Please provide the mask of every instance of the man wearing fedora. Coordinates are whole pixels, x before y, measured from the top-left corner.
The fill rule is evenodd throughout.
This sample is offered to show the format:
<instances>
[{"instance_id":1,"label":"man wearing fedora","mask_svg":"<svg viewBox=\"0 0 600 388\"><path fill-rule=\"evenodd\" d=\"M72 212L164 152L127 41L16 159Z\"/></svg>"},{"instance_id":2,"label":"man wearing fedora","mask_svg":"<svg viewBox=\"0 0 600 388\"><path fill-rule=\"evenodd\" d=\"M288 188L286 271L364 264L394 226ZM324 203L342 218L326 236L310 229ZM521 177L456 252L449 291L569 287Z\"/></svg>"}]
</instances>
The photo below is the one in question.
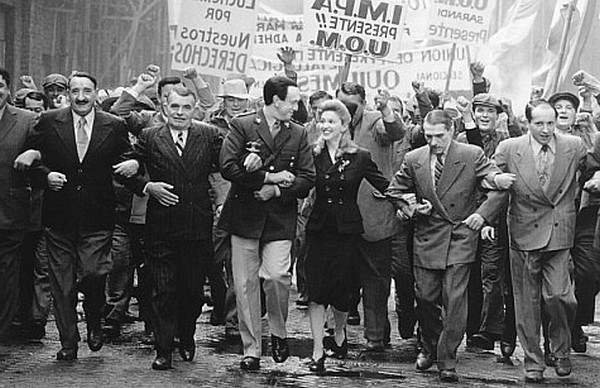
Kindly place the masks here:
<instances>
[{"instance_id":1,"label":"man wearing fedora","mask_svg":"<svg viewBox=\"0 0 600 388\"><path fill-rule=\"evenodd\" d=\"M220 215L221 207L219 206L214 209L213 242L214 248L214 259L211 271L212 277L223 276L223 266L225 266L226 281L227 287L214 287L211 282L211 294L213 301L213 310L210 321L214 325L225 324L225 331L226 337L235 336L238 332L238 322L235 298L236 298L231 265L231 255L230 234L217 226ZM251 97L247 90L246 82L242 79L227 79L222 85L222 92L218 95L222 100L217 109L208 115L207 121L219 129L220 134L224 137L228 134L230 121L235 117L248 111L248 104ZM231 183L221 178L219 171L208 176L213 185L219 185L221 191L228 193Z\"/></svg>"}]
</instances>

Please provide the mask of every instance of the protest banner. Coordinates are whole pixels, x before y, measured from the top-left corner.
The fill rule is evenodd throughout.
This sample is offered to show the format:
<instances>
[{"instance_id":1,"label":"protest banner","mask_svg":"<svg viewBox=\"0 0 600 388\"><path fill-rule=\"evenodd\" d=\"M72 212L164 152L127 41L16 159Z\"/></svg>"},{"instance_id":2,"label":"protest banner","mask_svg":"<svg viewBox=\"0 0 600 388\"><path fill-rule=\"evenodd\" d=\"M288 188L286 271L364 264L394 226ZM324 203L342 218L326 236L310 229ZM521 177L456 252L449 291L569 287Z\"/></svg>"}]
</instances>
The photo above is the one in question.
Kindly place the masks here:
<instances>
[{"instance_id":1,"label":"protest banner","mask_svg":"<svg viewBox=\"0 0 600 388\"><path fill-rule=\"evenodd\" d=\"M449 64L451 60L453 44L446 44L419 50L405 51L397 54L392 62L379 60L375 61L370 58L354 58L348 79L364 86L369 98L375 97L378 88L388 89L393 94L406 98L414 94L411 85L412 81L423 82L427 87L444 91L447 81ZM306 68L298 73L298 85L302 93L311 93L318 90L324 90L332 94L339 88L338 68L334 66L314 65L313 69ZM468 63L469 59L468 48L464 45L457 45L454 54L454 60L453 69L450 73L450 91L462 90L467 91L471 90L471 83ZM257 81L250 93L257 96L261 94L264 78L256 77Z\"/></svg>"},{"instance_id":2,"label":"protest banner","mask_svg":"<svg viewBox=\"0 0 600 388\"><path fill-rule=\"evenodd\" d=\"M486 43L489 37L489 31L490 23L497 0L431 0L429 7L429 17L425 38L449 42L476 45L482 45Z\"/></svg>"},{"instance_id":3,"label":"protest banner","mask_svg":"<svg viewBox=\"0 0 600 388\"><path fill-rule=\"evenodd\" d=\"M312 48L316 47L329 49L347 54L366 56L377 58L386 58L400 51L400 45L404 12L404 8L399 0L347 0L343 1L325 0L310 0L305 3L304 12L305 32L303 36L305 45Z\"/></svg>"},{"instance_id":4,"label":"protest banner","mask_svg":"<svg viewBox=\"0 0 600 388\"><path fill-rule=\"evenodd\" d=\"M256 0L217 1L211 0L180 0L181 4L178 19L172 19L178 21L178 25L171 27L174 37L171 42L172 70L183 70L188 67L200 67L203 74L225 77L232 73L246 73L247 68L254 45L254 35L257 24L257 17Z\"/></svg>"}]
</instances>

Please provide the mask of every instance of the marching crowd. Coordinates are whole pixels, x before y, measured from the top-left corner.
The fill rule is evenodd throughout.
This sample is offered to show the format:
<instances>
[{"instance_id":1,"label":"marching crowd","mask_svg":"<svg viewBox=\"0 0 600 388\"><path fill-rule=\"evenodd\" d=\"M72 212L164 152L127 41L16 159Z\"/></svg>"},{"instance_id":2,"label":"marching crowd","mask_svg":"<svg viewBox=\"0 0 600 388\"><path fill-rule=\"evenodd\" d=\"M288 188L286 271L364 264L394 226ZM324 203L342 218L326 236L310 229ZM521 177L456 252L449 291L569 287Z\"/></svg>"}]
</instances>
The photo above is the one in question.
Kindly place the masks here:
<instances>
[{"instance_id":1,"label":"marching crowd","mask_svg":"<svg viewBox=\"0 0 600 388\"><path fill-rule=\"evenodd\" d=\"M414 96L407 101L380 89L371 103L360 84L342 80L334 96L320 89L305 97L296 84L293 49L283 47L278 55L287 74L266 79L260 99L248 94L254 79L236 74L224 80L216 97L197 69L187 69L182 77L161 76L159 67L150 64L129 86L103 90L90 73L49 74L38 87L29 75L19 77L24 86L11 96L11 74L0 68L0 301L0 341L42 340L51 305L61 341L57 360L76 360L79 341L77 304L82 293L88 348L100 351L106 337L119 337L122 325L130 319L129 305L132 295L139 301L139 319L145 323L144 341L155 346L154 370L170 369L175 348L184 361L194 360L196 322L207 299L205 284L210 286L211 324L225 327L225 336L242 338L241 370L260 369L262 318L268 319L272 359L281 363L291 355L286 328L291 277L295 273L299 296L296 305L307 308L314 342L309 371L325 372L325 357L348 357L347 325L363 325L367 352L383 352L392 340L387 305L393 279L399 335L417 348L416 369L422 371L437 365L442 381L457 382L457 349L466 333L468 347L493 350L498 341L503 357L510 358L518 342L524 351L525 381L542 382L545 366L553 367L559 377L571 374L570 352L586 352L587 338L582 327L594 321L595 296L600 289L600 171L600 80L581 70L572 76L580 96L564 91L542 100L543 90L534 89L523 116L513 111L510 100L491 94L483 63L471 63L472 97L452 98L413 81Z\"/></svg>"}]
</instances>

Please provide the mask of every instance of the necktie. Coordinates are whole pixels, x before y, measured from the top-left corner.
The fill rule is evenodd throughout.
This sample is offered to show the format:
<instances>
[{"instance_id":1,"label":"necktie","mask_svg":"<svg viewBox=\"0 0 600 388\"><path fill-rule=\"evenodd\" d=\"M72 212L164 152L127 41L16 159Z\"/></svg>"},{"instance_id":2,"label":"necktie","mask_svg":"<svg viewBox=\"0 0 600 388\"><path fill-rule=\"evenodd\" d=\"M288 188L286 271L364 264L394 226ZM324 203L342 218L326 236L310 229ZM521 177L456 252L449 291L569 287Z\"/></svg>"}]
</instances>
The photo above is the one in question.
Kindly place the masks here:
<instances>
[{"instance_id":1,"label":"necktie","mask_svg":"<svg viewBox=\"0 0 600 388\"><path fill-rule=\"evenodd\" d=\"M77 151L80 162L82 162L88 147L89 142L89 138L87 133L85 129L87 122L85 117L81 117L78 122L77 129Z\"/></svg>"},{"instance_id":2,"label":"necktie","mask_svg":"<svg viewBox=\"0 0 600 388\"><path fill-rule=\"evenodd\" d=\"M177 135L177 140L175 144L178 152L179 156L182 156L185 145L184 136L183 131L179 131Z\"/></svg>"},{"instance_id":3,"label":"necktie","mask_svg":"<svg viewBox=\"0 0 600 388\"><path fill-rule=\"evenodd\" d=\"M274 139L279 132L280 130L280 121L275 121L271 129L272 138Z\"/></svg>"},{"instance_id":4,"label":"necktie","mask_svg":"<svg viewBox=\"0 0 600 388\"><path fill-rule=\"evenodd\" d=\"M443 169L442 155L436 155L436 160L435 165L434 176L435 186L437 187L439 181L442 175Z\"/></svg>"},{"instance_id":5,"label":"necktie","mask_svg":"<svg viewBox=\"0 0 600 388\"><path fill-rule=\"evenodd\" d=\"M538 174L540 185L545 189L549 179L549 157L548 152L549 148L547 144L544 144L541 149L539 156L539 167Z\"/></svg>"}]
</instances>

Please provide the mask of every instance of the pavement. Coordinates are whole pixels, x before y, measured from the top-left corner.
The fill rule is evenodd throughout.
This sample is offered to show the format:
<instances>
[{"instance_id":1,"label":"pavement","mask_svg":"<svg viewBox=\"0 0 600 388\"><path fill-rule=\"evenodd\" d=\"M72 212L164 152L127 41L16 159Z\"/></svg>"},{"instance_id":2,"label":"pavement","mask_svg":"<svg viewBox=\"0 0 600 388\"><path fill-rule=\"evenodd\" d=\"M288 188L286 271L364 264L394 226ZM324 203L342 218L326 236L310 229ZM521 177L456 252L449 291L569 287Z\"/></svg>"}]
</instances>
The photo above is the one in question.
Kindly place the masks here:
<instances>
[{"instance_id":1,"label":"pavement","mask_svg":"<svg viewBox=\"0 0 600 388\"><path fill-rule=\"evenodd\" d=\"M288 325L292 356L285 363L277 364L270 358L268 326L263 325L263 344L264 354L259 372L248 372L238 369L242 351L240 340L228 341L224 334L224 327L209 325L210 308L205 307L197 323L196 340L196 356L193 362L183 362L176 351L173 356L175 369L161 372L152 370L150 366L155 355L152 347L141 343L143 324L138 321L124 326L121 336L106 343L100 351L92 353L84 342L80 343L78 359L74 361L56 361L55 354L61 348L54 320L48 323L46 337L39 343L13 343L0 345L0 387L187 387L339 387L343 388L362 387L521 387L525 386L546 387L600 387L600 309L596 311L596 323L583 329L589 337L587 354L572 354L573 374L567 378L558 378L552 368L546 370L543 384L528 384L524 383L522 366L523 354L519 346L508 364L501 359L499 348L488 352L465 349L464 342L459 349L459 383L442 383L435 368L425 372L416 372L414 365L416 355L413 341L402 341L397 331L397 322L391 297L389 302L392 331L391 347L380 353L364 353L365 343L362 326L348 326L349 354L346 360L326 360L326 373L318 375L309 371L306 365L311 355L312 344L307 310L295 307L296 294L291 292ZM85 323L79 322L80 335L85 339Z\"/></svg>"}]
</instances>

